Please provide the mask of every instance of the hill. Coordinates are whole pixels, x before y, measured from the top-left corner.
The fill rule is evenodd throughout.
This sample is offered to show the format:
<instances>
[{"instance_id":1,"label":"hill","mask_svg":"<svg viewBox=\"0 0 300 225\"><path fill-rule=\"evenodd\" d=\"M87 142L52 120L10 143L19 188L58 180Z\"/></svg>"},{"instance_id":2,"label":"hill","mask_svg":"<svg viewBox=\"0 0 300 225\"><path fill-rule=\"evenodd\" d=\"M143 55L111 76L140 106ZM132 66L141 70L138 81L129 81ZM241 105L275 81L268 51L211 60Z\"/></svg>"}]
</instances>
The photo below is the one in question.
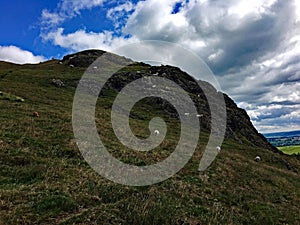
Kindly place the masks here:
<instances>
[{"instance_id":1,"label":"hill","mask_svg":"<svg viewBox=\"0 0 300 225\"><path fill-rule=\"evenodd\" d=\"M291 131L290 132L286 132L268 133L263 135L267 138L267 139L272 145L277 147L292 146L300 145L300 131Z\"/></svg>"},{"instance_id":2,"label":"hill","mask_svg":"<svg viewBox=\"0 0 300 225\"><path fill-rule=\"evenodd\" d=\"M268 138L279 137L287 137L300 136L300 131L298 130L296 131L283 132L267 133L263 135Z\"/></svg>"},{"instance_id":3,"label":"hill","mask_svg":"<svg viewBox=\"0 0 300 225\"><path fill-rule=\"evenodd\" d=\"M61 60L52 60L35 65L18 65L0 62L0 91L12 97L0 99L0 224L264 224L300 224L300 178L299 173L300 163L297 157L285 155L269 144L265 138L255 130L246 112L238 107L226 94L217 93L225 97L227 116L226 138L223 143L221 152L206 171L199 173L198 166L210 133L211 117L207 100L202 90L198 88L197 82L202 82L201 86L213 92L218 92L209 84L202 81L196 81L180 69L169 66L152 66L142 63L136 63L122 57L111 54L112 60L132 64L117 72L106 84L98 99L95 114L99 135L112 155L124 162L136 165L149 165L168 157L178 142L180 131L180 122L177 114L171 104L158 98L146 98L135 105L130 115L130 123L133 133L142 139L149 136L148 124L152 117L163 117L168 127L168 132L162 144L153 151L144 153L131 151L122 145L117 139L110 123L111 107L114 100L120 90L133 80L153 74L171 79L188 92L202 117L200 121L201 127L199 144L192 158L182 170L170 179L154 185L141 187L124 186L110 181L97 174L84 160L75 142L72 126L72 106L74 94L79 81L86 69L93 61L105 52L92 50L66 56ZM255 163L254 159L258 154L263 160ZM95 83L87 82L88 88ZM38 112L39 116L33 116L33 112ZM25 101L17 101L18 96Z\"/></svg>"}]
</instances>

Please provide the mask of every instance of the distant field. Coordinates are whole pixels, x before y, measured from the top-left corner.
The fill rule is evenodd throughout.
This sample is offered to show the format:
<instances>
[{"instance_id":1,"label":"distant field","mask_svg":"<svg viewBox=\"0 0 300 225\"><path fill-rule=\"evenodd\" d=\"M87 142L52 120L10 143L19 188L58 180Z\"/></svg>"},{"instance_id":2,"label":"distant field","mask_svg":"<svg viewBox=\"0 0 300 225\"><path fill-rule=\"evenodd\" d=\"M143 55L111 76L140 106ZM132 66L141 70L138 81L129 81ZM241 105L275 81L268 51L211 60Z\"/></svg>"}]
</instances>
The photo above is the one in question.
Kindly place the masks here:
<instances>
[{"instance_id":1,"label":"distant field","mask_svg":"<svg viewBox=\"0 0 300 225\"><path fill-rule=\"evenodd\" d=\"M286 154L295 154L300 153L300 145L295 145L297 146L290 146L278 147L278 149L279 149L285 153Z\"/></svg>"}]
</instances>

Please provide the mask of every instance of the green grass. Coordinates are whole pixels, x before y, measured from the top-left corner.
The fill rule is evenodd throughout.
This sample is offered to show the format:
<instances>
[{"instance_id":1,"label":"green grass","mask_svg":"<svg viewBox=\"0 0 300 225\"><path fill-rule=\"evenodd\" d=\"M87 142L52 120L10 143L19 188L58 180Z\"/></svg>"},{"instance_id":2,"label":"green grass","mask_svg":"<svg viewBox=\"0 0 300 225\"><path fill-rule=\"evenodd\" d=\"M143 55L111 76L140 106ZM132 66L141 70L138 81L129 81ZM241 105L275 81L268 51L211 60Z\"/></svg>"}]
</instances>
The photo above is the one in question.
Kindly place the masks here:
<instances>
[{"instance_id":1,"label":"green grass","mask_svg":"<svg viewBox=\"0 0 300 225\"><path fill-rule=\"evenodd\" d=\"M296 154L300 153L300 147L299 145L297 146L289 146L279 147L277 148L286 154L293 155L291 154Z\"/></svg>"},{"instance_id":2,"label":"green grass","mask_svg":"<svg viewBox=\"0 0 300 225\"><path fill-rule=\"evenodd\" d=\"M90 168L81 155L74 139L71 122L72 116L72 104L75 87L71 86L60 88L51 85L51 79L56 78L69 82L80 78L84 71L60 65L54 60L37 66L30 65L18 66L0 63L0 74L6 74L0 80L1 91L24 98L25 102L8 101L0 98L0 224L150 224L298 224L300 220L300 176L286 168L279 159L287 160L299 170L300 166L299 160L295 157L285 155L281 156L272 152L228 139L223 143L222 150L208 170L200 174L197 169L209 136L209 132L201 131L199 144L192 159L181 171L171 178L161 183L145 187L130 187L117 184L105 179ZM110 124L110 105L116 93L108 92L97 102L96 123L100 136L112 155L127 163L138 165L146 165L162 160L170 154L176 145L180 134L177 120L166 116L160 108L153 109L146 103L141 102L133 108L134 117L130 121L133 132L143 138L149 135L148 126L149 120L155 116L165 117L169 130L166 138L158 148L149 153L135 152L124 147L116 138ZM254 161L255 155L260 155L263 160L258 163ZM31 116L34 111L40 112L38 118ZM143 70L137 66L136 70Z\"/></svg>"}]
</instances>

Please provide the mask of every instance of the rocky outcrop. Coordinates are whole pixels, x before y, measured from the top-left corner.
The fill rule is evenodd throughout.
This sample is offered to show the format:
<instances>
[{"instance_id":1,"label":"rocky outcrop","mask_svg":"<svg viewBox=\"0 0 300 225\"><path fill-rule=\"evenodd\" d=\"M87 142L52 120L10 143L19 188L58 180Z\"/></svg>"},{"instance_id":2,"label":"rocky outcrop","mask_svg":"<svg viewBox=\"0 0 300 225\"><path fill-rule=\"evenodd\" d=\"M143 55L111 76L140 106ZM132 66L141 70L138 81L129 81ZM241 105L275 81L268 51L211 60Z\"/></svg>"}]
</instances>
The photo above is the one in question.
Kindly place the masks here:
<instances>
[{"instance_id":1,"label":"rocky outcrop","mask_svg":"<svg viewBox=\"0 0 300 225\"><path fill-rule=\"evenodd\" d=\"M72 67L87 67L91 64L99 57L105 53L104 51L98 50L88 50L84 51L64 56L61 62Z\"/></svg>"},{"instance_id":2,"label":"rocky outcrop","mask_svg":"<svg viewBox=\"0 0 300 225\"><path fill-rule=\"evenodd\" d=\"M267 149L275 152L282 153L267 141L265 137L256 130L245 110L238 107L232 99L226 94L217 91L210 83L203 81L197 81L188 74L175 67L169 66L152 66L142 63L134 63L126 58L111 54L110 60L115 61L125 60L126 63L132 62L132 65L128 66L126 70L120 71L113 75L107 82L104 87L104 90L114 90L117 92L121 91L123 87L135 80L145 77L157 76L166 78L175 82L188 93L194 102L200 116L201 129L210 131L211 115L208 102L205 94L223 95L225 101L227 117L226 138L231 138L238 142ZM87 67L99 57L105 53L102 51L92 50L78 53L64 57L63 62L69 65L73 65L77 67ZM162 99L152 97L146 99L147 103L153 106L153 107L158 106L168 114L173 117L179 117L173 106L166 101ZM83 81L85 87L90 90L90 94L96 94L92 92L94 86L97 85L97 81L93 80Z\"/></svg>"},{"instance_id":3,"label":"rocky outcrop","mask_svg":"<svg viewBox=\"0 0 300 225\"><path fill-rule=\"evenodd\" d=\"M58 79L52 79L51 82L54 86L59 87L64 87L65 85L65 84L62 80Z\"/></svg>"},{"instance_id":4,"label":"rocky outcrop","mask_svg":"<svg viewBox=\"0 0 300 225\"><path fill-rule=\"evenodd\" d=\"M112 61L122 61L125 63L131 63L133 62L129 59L110 53L100 50L87 50L85 51L84 51L68 55L64 57L63 57L62 61L59 61L63 64L69 65L71 67L79 67L86 68L90 66L93 62L104 54L107 56L105 57Z\"/></svg>"}]
</instances>

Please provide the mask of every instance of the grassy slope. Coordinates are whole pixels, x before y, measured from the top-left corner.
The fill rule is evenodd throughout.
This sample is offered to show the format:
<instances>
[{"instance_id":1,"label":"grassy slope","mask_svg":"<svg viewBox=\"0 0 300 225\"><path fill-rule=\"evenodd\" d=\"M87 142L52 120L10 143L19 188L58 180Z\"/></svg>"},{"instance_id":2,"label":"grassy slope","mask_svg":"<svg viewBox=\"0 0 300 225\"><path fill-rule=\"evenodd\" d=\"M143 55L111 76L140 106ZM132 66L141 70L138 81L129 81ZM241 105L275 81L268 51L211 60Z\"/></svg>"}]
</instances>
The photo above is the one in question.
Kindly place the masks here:
<instances>
[{"instance_id":1,"label":"grassy slope","mask_svg":"<svg viewBox=\"0 0 300 225\"><path fill-rule=\"evenodd\" d=\"M58 64L56 60L36 66L19 66L0 64L0 90L25 99L24 103L0 99L0 224L184 224L297 224L300 219L300 176L288 170L280 162L279 157L286 159L299 169L299 161L293 157L277 155L266 150L253 148L226 140L222 147L222 151L209 169L203 174L199 174L197 169L208 134L202 132L199 146L190 162L177 175L162 183L147 187L128 187L116 184L103 178L92 170L82 158L76 146L72 132L71 117L72 100L75 88L58 88L50 84L53 77L71 81L79 78L84 71ZM150 155L136 154L123 154L127 150L113 137L108 118L110 112L107 102L112 101L109 93L98 102L97 123L103 134L104 141L112 153L124 161L139 165L151 163L158 158L165 157L176 143L178 122L167 118L172 132L156 152ZM135 132L147 136L146 120L131 120L131 124ZM256 163L253 159L258 154L262 156L262 162ZM152 114L160 112L155 110L141 116L148 118ZM31 117L34 111L39 111L40 118ZM137 112L145 111L136 107ZM156 153L162 152L163 156Z\"/></svg>"},{"instance_id":2,"label":"grassy slope","mask_svg":"<svg viewBox=\"0 0 300 225\"><path fill-rule=\"evenodd\" d=\"M279 149L285 153L285 154L289 154L289 155L293 154L297 154L300 153L300 147L299 145L297 146L290 146L278 147L278 149Z\"/></svg>"}]
</instances>

